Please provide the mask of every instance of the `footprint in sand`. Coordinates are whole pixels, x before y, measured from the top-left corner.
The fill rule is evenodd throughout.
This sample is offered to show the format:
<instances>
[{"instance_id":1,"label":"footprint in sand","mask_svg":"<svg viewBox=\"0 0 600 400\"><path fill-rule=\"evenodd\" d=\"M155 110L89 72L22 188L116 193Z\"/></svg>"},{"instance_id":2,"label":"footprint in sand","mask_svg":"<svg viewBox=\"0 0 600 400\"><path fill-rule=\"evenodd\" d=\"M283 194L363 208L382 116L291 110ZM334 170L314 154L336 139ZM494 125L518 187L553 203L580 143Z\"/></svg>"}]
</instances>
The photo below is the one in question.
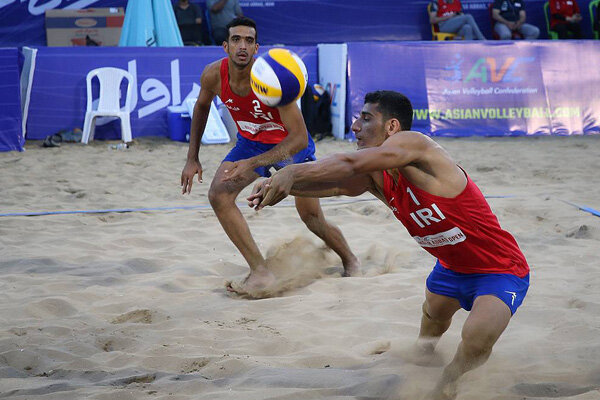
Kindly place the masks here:
<instances>
[{"instance_id":1,"label":"footprint in sand","mask_svg":"<svg viewBox=\"0 0 600 400\"><path fill-rule=\"evenodd\" d=\"M96 346L106 352L119 351L130 351L139 343L132 339L119 336L105 336L97 339Z\"/></svg>"},{"instance_id":2,"label":"footprint in sand","mask_svg":"<svg viewBox=\"0 0 600 400\"><path fill-rule=\"evenodd\" d=\"M530 397L543 398L555 398L570 397L589 392L593 390L597 390L600 388L593 386L586 386L582 387L566 383L543 383L535 384L521 383L514 386L512 390L518 394Z\"/></svg>"},{"instance_id":3,"label":"footprint in sand","mask_svg":"<svg viewBox=\"0 0 600 400\"><path fill-rule=\"evenodd\" d=\"M198 372L203 368L210 363L210 359L206 358L201 358L199 359L189 360L184 363L180 370L181 373L188 374L196 372Z\"/></svg>"},{"instance_id":4,"label":"footprint in sand","mask_svg":"<svg viewBox=\"0 0 600 400\"><path fill-rule=\"evenodd\" d=\"M116 324L129 323L127 322L134 323L140 323L149 324L153 323L153 317L155 314L155 312L147 309L140 309L138 310L131 311L124 314L120 315L112 320L111 323Z\"/></svg>"},{"instance_id":5,"label":"footprint in sand","mask_svg":"<svg viewBox=\"0 0 600 400\"><path fill-rule=\"evenodd\" d=\"M54 298L49 298L33 303L31 303L26 306L26 310L31 316L39 318L56 317L68 317L75 314L79 311L65 300Z\"/></svg>"},{"instance_id":6,"label":"footprint in sand","mask_svg":"<svg viewBox=\"0 0 600 400\"><path fill-rule=\"evenodd\" d=\"M572 229L567 232L565 236L569 238L582 239L589 239L593 238L593 236L590 228L586 225L582 225L578 227L573 229Z\"/></svg>"},{"instance_id":7,"label":"footprint in sand","mask_svg":"<svg viewBox=\"0 0 600 400\"><path fill-rule=\"evenodd\" d=\"M391 349L391 342L387 340L383 340L385 341L380 341L365 343L359 345L354 347L353 350L360 354L369 355L379 355L383 354L387 352Z\"/></svg>"},{"instance_id":8,"label":"footprint in sand","mask_svg":"<svg viewBox=\"0 0 600 400\"><path fill-rule=\"evenodd\" d=\"M35 352L25 349L20 349L16 350L11 350L0 354L0 365L4 365L28 373L35 373L47 364L46 360L41 356Z\"/></svg>"}]
</instances>

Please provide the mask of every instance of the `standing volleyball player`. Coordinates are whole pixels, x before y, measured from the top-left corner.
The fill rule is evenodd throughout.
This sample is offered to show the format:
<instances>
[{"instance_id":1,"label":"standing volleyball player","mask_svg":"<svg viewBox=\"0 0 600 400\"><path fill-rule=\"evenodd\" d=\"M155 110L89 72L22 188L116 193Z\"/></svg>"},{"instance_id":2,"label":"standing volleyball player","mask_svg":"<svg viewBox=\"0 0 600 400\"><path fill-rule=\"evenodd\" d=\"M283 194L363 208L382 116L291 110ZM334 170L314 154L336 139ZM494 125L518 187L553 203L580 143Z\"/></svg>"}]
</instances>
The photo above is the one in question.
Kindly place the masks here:
<instances>
[{"instance_id":1,"label":"standing volleyball player","mask_svg":"<svg viewBox=\"0 0 600 400\"><path fill-rule=\"evenodd\" d=\"M260 176L269 177L271 167L279 169L288 164L315 161L313 141L308 133L300 110L295 102L274 108L261 103L250 88L250 72L258 49L256 23L247 17L237 17L227 25L228 37L222 45L228 57L209 64L201 74L201 90L194 108L187 161L181 176L182 193L190 193L194 176L198 173L198 181L202 182L202 166L199 160L199 150L211 105L215 96L219 96L230 112L238 128L237 143L225 158L216 172L209 191L210 203L227 235L242 254L250 267L250 273L245 280L237 284L230 284L227 290L258 297L275 282L275 276L266 268L265 261L250 232L248 225L235 202L237 194ZM295 202L298 213L305 225L341 257L346 276L359 275L360 265L359 260L351 251L340 230L326 221L317 198L297 198Z\"/></svg>"},{"instance_id":2,"label":"standing volleyball player","mask_svg":"<svg viewBox=\"0 0 600 400\"><path fill-rule=\"evenodd\" d=\"M249 204L258 208L275 204L288 194L324 197L343 194L356 197L368 190L387 205L417 243L438 260L426 281L425 299L417 349L424 360L431 356L440 337L449 327L453 316L461 307L470 312L462 328L462 338L454 359L445 369L441 378L428 399L453 399L456 395L456 382L463 374L483 364L491 354L494 345L523 301L529 286L529 268L525 258L511 234L501 228L480 190L461 167L452 160L446 151L424 134L410 131L414 112L410 101L398 92L380 91L367 94L360 117L351 125L360 150L354 153L336 154L313 163L285 167L271 178L256 185Z\"/></svg>"}]
</instances>

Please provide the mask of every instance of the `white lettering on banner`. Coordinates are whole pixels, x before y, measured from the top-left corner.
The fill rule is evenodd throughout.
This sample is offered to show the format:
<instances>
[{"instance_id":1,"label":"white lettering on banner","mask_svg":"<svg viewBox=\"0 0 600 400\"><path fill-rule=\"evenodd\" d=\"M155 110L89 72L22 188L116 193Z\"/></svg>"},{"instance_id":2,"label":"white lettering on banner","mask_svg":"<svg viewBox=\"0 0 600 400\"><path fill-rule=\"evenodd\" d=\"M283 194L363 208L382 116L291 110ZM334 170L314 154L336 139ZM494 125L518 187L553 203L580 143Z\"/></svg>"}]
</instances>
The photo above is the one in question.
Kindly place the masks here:
<instances>
[{"instance_id":1,"label":"white lettering on banner","mask_svg":"<svg viewBox=\"0 0 600 400\"><path fill-rule=\"evenodd\" d=\"M79 0L63 8L68 9L82 9L88 7L88 6L98 2L101 0Z\"/></svg>"},{"instance_id":2,"label":"white lettering on banner","mask_svg":"<svg viewBox=\"0 0 600 400\"><path fill-rule=\"evenodd\" d=\"M37 6L38 0L31 0L28 5L28 10L30 14L35 15L39 15L44 14L46 10L56 8L61 2L61 0L53 0L44 4L40 5L42 6Z\"/></svg>"},{"instance_id":3,"label":"white lettering on banner","mask_svg":"<svg viewBox=\"0 0 600 400\"><path fill-rule=\"evenodd\" d=\"M245 131L255 135L263 131L280 130L284 130L282 126L276 123L272 122L265 123L261 124L258 124L246 121L239 121L238 123L240 128Z\"/></svg>"},{"instance_id":4,"label":"white lettering on banner","mask_svg":"<svg viewBox=\"0 0 600 400\"><path fill-rule=\"evenodd\" d=\"M17 0L0 0L0 8L2 8L10 4L15 2Z\"/></svg>"},{"instance_id":5,"label":"white lettering on banner","mask_svg":"<svg viewBox=\"0 0 600 400\"><path fill-rule=\"evenodd\" d=\"M172 100L172 104L173 106L181 104L180 84L179 65L179 61L180 60L176 59L171 62L171 78Z\"/></svg>"},{"instance_id":6,"label":"white lettering on banner","mask_svg":"<svg viewBox=\"0 0 600 400\"><path fill-rule=\"evenodd\" d=\"M141 107L138 111L138 118L143 118L160 110L168 106L171 101L172 106L181 104L180 72L179 71L179 59L175 59L170 62L171 78L170 76L171 86L171 93L165 84L159 80L154 78L147 79L140 85L140 93L143 101L153 101L152 103ZM128 72L133 76L132 87L134 87L131 104L131 111L135 110L138 102L137 63L136 59L128 62ZM196 97L199 90L198 84L194 83L186 98L193 95Z\"/></svg>"},{"instance_id":7,"label":"white lettering on banner","mask_svg":"<svg viewBox=\"0 0 600 400\"><path fill-rule=\"evenodd\" d=\"M145 105L138 110L138 118L144 118L170 105L178 105L182 103L181 98L181 87L179 67L179 59L170 60L170 68L171 74L170 78L171 88L170 92L166 84L155 78L149 78L145 80L138 86L137 63L136 59L128 61L128 72L132 75L133 79L131 83L133 90L131 104L131 111L135 111L138 103L138 88L139 86L141 100L152 103ZM200 88L195 82L192 87L187 96L197 98Z\"/></svg>"},{"instance_id":8,"label":"white lettering on banner","mask_svg":"<svg viewBox=\"0 0 600 400\"><path fill-rule=\"evenodd\" d=\"M140 93L143 100L148 101L156 100L156 101L139 109L138 114L139 118L142 118L159 110L169 105L170 101L170 94L166 85L157 79L149 78L143 82L140 89L141 93Z\"/></svg>"},{"instance_id":9,"label":"white lettering on banner","mask_svg":"<svg viewBox=\"0 0 600 400\"><path fill-rule=\"evenodd\" d=\"M432 235L422 237L418 236L413 236L413 238L420 246L429 248L438 247L449 245L453 245L457 244L466 240L466 236L457 226L447 231L442 232Z\"/></svg>"},{"instance_id":10,"label":"white lettering on banner","mask_svg":"<svg viewBox=\"0 0 600 400\"><path fill-rule=\"evenodd\" d=\"M38 16L44 14L46 10L57 8L62 2L62 0L52 0L43 4L37 5L43 1L41 0L29 0L28 6L28 10L31 15ZM72 3L64 7L64 9L82 9L100 1L101 0L80 0ZM9 5L17 1L18 0L0 0L0 9ZM20 0L20 4L25 2L28 0Z\"/></svg>"},{"instance_id":11,"label":"white lettering on banner","mask_svg":"<svg viewBox=\"0 0 600 400\"><path fill-rule=\"evenodd\" d=\"M128 72L132 75L133 79L132 84L133 91L132 92L131 111L135 110L136 109L138 97L137 92L137 67L136 60L132 60L128 62Z\"/></svg>"},{"instance_id":12,"label":"white lettering on banner","mask_svg":"<svg viewBox=\"0 0 600 400\"><path fill-rule=\"evenodd\" d=\"M502 87L494 86L492 87L464 87L461 89L448 88L444 88L441 94L446 96L467 95L475 96L494 95L503 95L526 94L538 94L538 88L532 87Z\"/></svg>"}]
</instances>

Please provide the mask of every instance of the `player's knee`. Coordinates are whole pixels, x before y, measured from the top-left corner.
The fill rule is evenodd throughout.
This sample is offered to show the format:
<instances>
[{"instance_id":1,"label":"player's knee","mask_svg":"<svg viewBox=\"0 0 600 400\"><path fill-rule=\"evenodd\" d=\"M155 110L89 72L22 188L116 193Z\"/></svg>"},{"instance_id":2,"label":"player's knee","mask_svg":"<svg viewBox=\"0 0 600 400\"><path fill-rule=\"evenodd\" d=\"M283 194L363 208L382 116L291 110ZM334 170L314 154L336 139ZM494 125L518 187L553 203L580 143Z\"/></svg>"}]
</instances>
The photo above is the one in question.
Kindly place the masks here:
<instances>
[{"instance_id":1,"label":"player's knee","mask_svg":"<svg viewBox=\"0 0 600 400\"><path fill-rule=\"evenodd\" d=\"M462 339L465 350L468 353L472 356L479 356L491 354L492 349L496 341L497 337L493 332L488 331L485 329L480 329L465 327L462 332Z\"/></svg>"},{"instance_id":2,"label":"player's knee","mask_svg":"<svg viewBox=\"0 0 600 400\"><path fill-rule=\"evenodd\" d=\"M424 318L425 318L430 321L436 323L445 323L451 320L442 315L430 307L427 301L425 301L422 306L422 311Z\"/></svg>"},{"instance_id":3,"label":"player's knee","mask_svg":"<svg viewBox=\"0 0 600 400\"><path fill-rule=\"evenodd\" d=\"M321 216L319 212L317 211L301 209L298 209L298 213L301 219L309 229L313 230L313 228L319 226L319 225L321 221Z\"/></svg>"},{"instance_id":4,"label":"player's knee","mask_svg":"<svg viewBox=\"0 0 600 400\"><path fill-rule=\"evenodd\" d=\"M235 197L232 198L231 194L221 185L214 185L209 188L208 197L209 201L214 211L216 211L224 207L229 207L235 199Z\"/></svg>"}]
</instances>

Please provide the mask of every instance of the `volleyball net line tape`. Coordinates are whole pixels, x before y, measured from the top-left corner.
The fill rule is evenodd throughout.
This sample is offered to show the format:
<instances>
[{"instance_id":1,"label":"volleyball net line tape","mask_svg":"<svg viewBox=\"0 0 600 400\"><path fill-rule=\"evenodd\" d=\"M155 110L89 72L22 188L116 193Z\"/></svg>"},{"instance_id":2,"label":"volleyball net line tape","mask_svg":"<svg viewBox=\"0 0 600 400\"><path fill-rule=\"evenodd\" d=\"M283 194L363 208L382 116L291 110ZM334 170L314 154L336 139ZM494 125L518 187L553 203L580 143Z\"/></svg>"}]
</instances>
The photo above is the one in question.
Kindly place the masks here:
<instances>
[{"instance_id":1,"label":"volleyball net line tape","mask_svg":"<svg viewBox=\"0 0 600 400\"><path fill-rule=\"evenodd\" d=\"M188 210L212 210L211 205L205 204L204 205L186 206L157 207L139 208L123 208L109 209L87 210L68 210L46 211L13 212L5 213L0 213L0 217L42 216L51 215L88 214L124 213L137 212L165 211ZM346 200L328 199L321 200L321 204L325 206L332 205L341 205L375 201L379 199L374 198L372 199L350 199ZM592 208L560 199L562 202L577 208L582 211L589 213L600 218L600 211ZM488 199L496 199L515 198L520 197L513 195L492 195L484 197ZM278 204L278 207L291 207L295 206L294 201L285 201ZM247 202L237 202L236 204L241 208L247 207Z\"/></svg>"},{"instance_id":2,"label":"volleyball net line tape","mask_svg":"<svg viewBox=\"0 0 600 400\"><path fill-rule=\"evenodd\" d=\"M94 214L117 213L142 212L155 211L189 210L212 210L211 206L207 204L203 205L187 206L156 207L140 208L125 208L109 209L87 210L71 210L18 212L6 213L0 213L0 217L21 216L34 216L57 215L80 214ZM378 199L359 199L337 200L328 199L326 200L321 200L321 205L339 205L362 202L374 201ZM277 204L278 207L290 207L295 206L293 201L285 201ZM237 202L238 207L243 208L249 208L246 202Z\"/></svg>"},{"instance_id":3,"label":"volleyball net line tape","mask_svg":"<svg viewBox=\"0 0 600 400\"><path fill-rule=\"evenodd\" d=\"M597 210L590 207L584 206L571 202L560 199L562 200L559 200L567 204L575 207L582 211L587 212L597 217L600 217L600 211Z\"/></svg>"}]
</instances>

